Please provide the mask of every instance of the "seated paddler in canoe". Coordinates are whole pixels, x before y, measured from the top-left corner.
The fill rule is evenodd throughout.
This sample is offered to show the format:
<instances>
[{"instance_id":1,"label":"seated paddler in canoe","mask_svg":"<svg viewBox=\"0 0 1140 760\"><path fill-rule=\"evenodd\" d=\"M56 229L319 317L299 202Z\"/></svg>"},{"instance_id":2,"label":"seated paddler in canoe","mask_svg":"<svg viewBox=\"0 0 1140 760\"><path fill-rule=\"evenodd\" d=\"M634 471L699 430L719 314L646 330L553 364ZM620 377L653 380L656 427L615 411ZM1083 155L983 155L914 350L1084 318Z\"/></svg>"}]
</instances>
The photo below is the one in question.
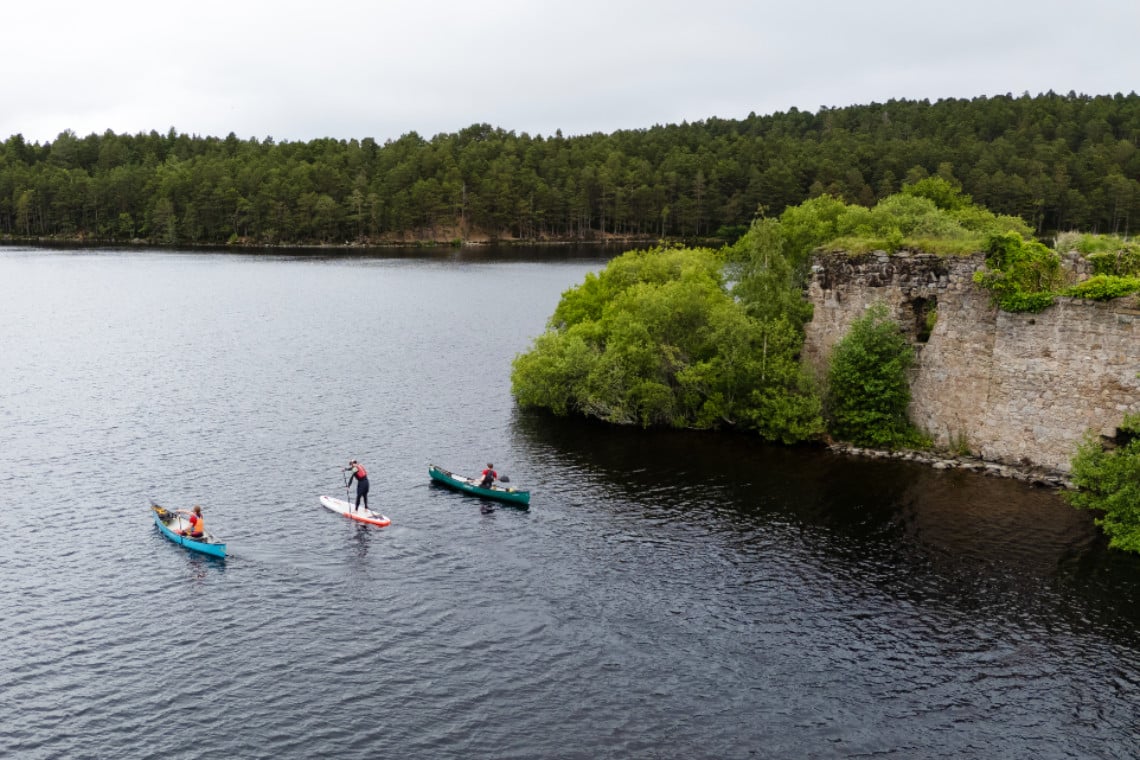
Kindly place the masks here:
<instances>
[{"instance_id":1,"label":"seated paddler in canoe","mask_svg":"<svg viewBox=\"0 0 1140 760\"><path fill-rule=\"evenodd\" d=\"M166 509L153 502L151 504L154 520L166 538L189 549L219 557L225 557L226 544L206 531L201 505L196 505L191 509Z\"/></svg>"},{"instance_id":2,"label":"seated paddler in canoe","mask_svg":"<svg viewBox=\"0 0 1140 760\"><path fill-rule=\"evenodd\" d=\"M492 463L488 463L486 467L482 472L477 485L482 488L489 489L493 487L495 481L500 479L498 473L494 470L494 466Z\"/></svg>"},{"instance_id":3,"label":"seated paddler in canoe","mask_svg":"<svg viewBox=\"0 0 1140 760\"><path fill-rule=\"evenodd\" d=\"M466 493L521 504L529 504L529 492L502 485L510 482L508 476L499 473L491 462L473 478L454 473L433 464L429 465L429 475L435 481Z\"/></svg>"},{"instance_id":4,"label":"seated paddler in canoe","mask_svg":"<svg viewBox=\"0 0 1140 760\"><path fill-rule=\"evenodd\" d=\"M202 515L202 509L200 505L194 505L191 510L181 509L176 509L173 511L177 514L186 516L189 523L189 527L176 530L177 533L183 536L194 538L202 538L205 536L204 523L204 519Z\"/></svg>"},{"instance_id":5,"label":"seated paddler in canoe","mask_svg":"<svg viewBox=\"0 0 1140 760\"><path fill-rule=\"evenodd\" d=\"M190 509L166 509L152 502L152 508L159 518L170 532L183 537L201 540L205 540L209 538L205 530L205 525L201 505L195 505Z\"/></svg>"}]
</instances>

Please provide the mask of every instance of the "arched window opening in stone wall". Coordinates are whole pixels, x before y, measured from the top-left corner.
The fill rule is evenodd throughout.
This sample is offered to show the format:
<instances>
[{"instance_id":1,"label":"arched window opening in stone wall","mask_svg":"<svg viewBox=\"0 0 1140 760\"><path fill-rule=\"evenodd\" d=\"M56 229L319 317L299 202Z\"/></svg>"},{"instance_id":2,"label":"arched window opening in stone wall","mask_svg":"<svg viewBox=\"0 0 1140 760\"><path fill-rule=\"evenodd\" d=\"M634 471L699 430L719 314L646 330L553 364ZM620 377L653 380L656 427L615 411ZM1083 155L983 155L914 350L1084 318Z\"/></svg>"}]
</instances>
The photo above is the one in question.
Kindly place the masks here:
<instances>
[{"instance_id":1,"label":"arched window opening in stone wall","mask_svg":"<svg viewBox=\"0 0 1140 760\"><path fill-rule=\"evenodd\" d=\"M912 314L914 334L917 341L921 343L927 343L937 321L937 296L921 297L912 299L906 303L906 307Z\"/></svg>"}]
</instances>

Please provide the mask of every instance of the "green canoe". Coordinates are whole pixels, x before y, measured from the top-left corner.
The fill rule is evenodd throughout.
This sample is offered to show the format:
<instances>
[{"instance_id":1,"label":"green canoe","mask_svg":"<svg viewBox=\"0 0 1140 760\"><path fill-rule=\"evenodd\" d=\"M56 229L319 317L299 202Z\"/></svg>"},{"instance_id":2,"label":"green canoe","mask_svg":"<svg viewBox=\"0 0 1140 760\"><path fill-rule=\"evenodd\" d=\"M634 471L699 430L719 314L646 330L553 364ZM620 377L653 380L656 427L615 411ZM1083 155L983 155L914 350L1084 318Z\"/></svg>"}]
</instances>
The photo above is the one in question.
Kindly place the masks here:
<instances>
[{"instance_id":1,"label":"green canoe","mask_svg":"<svg viewBox=\"0 0 1140 760\"><path fill-rule=\"evenodd\" d=\"M483 488L478 485L476 480L455 474L435 465L429 465L428 471L430 476L433 480L465 493L521 505L529 505L530 492L494 485L490 488Z\"/></svg>"}]
</instances>

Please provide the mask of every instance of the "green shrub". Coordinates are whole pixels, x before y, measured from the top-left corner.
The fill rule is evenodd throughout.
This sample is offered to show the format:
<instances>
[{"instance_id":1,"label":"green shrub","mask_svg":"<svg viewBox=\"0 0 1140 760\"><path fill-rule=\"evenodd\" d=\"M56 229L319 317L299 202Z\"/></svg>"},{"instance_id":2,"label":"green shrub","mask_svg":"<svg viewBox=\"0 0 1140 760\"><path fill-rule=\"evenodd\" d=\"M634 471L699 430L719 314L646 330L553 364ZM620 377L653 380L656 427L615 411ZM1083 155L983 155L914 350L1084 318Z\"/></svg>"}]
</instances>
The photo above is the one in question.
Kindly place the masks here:
<instances>
[{"instance_id":1,"label":"green shrub","mask_svg":"<svg viewBox=\"0 0 1140 760\"><path fill-rule=\"evenodd\" d=\"M1128 276L1140 274L1140 246L1131 244L1106 251L1100 251L1086 255L1086 259L1092 264L1094 274L1099 274L1121 276Z\"/></svg>"},{"instance_id":2,"label":"green shrub","mask_svg":"<svg viewBox=\"0 0 1140 760\"><path fill-rule=\"evenodd\" d=\"M898 231L905 237L915 236L926 237L953 237L961 235L964 231L947 212L938 208L934 202L924 197L896 194L883 199L872 210L871 218L874 230L881 231Z\"/></svg>"},{"instance_id":3,"label":"green shrub","mask_svg":"<svg viewBox=\"0 0 1140 760\"><path fill-rule=\"evenodd\" d=\"M785 256L793 268L805 272L812 251L818 247L842 234L842 220L853 209L838 199L825 195L807 201L799 206L786 208L779 218L780 233L785 243Z\"/></svg>"},{"instance_id":4,"label":"green shrub","mask_svg":"<svg viewBox=\"0 0 1140 760\"><path fill-rule=\"evenodd\" d=\"M1118 439L1124 439L1117 448L1106 450L1098 438L1090 435L1080 447L1072 462L1072 480L1078 490L1064 494L1066 498L1074 507L1097 511L1102 515L1095 520L1108 537L1110 547L1126 551L1140 552L1140 414L1132 414L1125 417L1119 428Z\"/></svg>"},{"instance_id":5,"label":"green shrub","mask_svg":"<svg viewBox=\"0 0 1140 760\"><path fill-rule=\"evenodd\" d=\"M1103 253L1116 250L1117 246L1117 242L1110 236L1085 233L1083 234L1077 233L1074 248L1083 255L1087 256L1098 253Z\"/></svg>"},{"instance_id":6,"label":"green shrub","mask_svg":"<svg viewBox=\"0 0 1140 760\"><path fill-rule=\"evenodd\" d=\"M875 304L853 324L848 334L835 346L829 362L826 412L829 430L836 438L857 444L885 448L893 448L919 444L923 438L908 420L907 412L910 396L907 372L914 362L914 351L884 304Z\"/></svg>"},{"instance_id":7,"label":"green shrub","mask_svg":"<svg viewBox=\"0 0 1140 760\"><path fill-rule=\"evenodd\" d=\"M834 199L818 198L795 209L789 209L779 218L784 229L794 229L798 234L808 232L815 236L814 245L830 251L846 251L859 254L877 250L892 252L904 249L947 255L969 254L983 249L987 236L1008 233L1027 236L1032 233L1023 221L1015 217L998 216L983 208L972 204L968 196L959 194L955 186L940 178L929 178L904 188L903 192L886 197L872 208L845 205Z\"/></svg>"},{"instance_id":8,"label":"green shrub","mask_svg":"<svg viewBox=\"0 0 1140 760\"><path fill-rule=\"evenodd\" d=\"M513 363L511 380L513 391L520 405L547 408L559 415L565 415L579 404L574 391L589 376L597 362L599 351L586 340L581 331L573 329L564 333L550 331L537 338L531 351L516 357Z\"/></svg>"},{"instance_id":9,"label":"green shrub","mask_svg":"<svg viewBox=\"0 0 1140 760\"><path fill-rule=\"evenodd\" d=\"M962 193L961 183L951 181L941 177L928 177L902 187L902 194L918 197L925 198L933 202L938 208L950 211L962 209L972 205L972 199L970 195Z\"/></svg>"},{"instance_id":10,"label":"green shrub","mask_svg":"<svg viewBox=\"0 0 1140 760\"><path fill-rule=\"evenodd\" d=\"M823 428L819 401L797 358L803 342L800 326L781 314L760 320L726 290L720 255L707 249L658 249L630 252L612 260L600 274L588 276L583 284L564 293L545 333L537 338L531 350L514 358L511 377L512 391L520 405L544 407L558 414L577 413L617 424L703 428L737 427L758 432L763 438L791 443L820 435Z\"/></svg>"},{"instance_id":11,"label":"green shrub","mask_svg":"<svg viewBox=\"0 0 1140 760\"><path fill-rule=\"evenodd\" d=\"M584 322L598 322L602 317L603 311L619 294L640 283L661 284L686 278L694 280L705 279L720 287L723 283L723 259L709 248L657 248L630 251L615 258L598 274L589 273L582 284L565 292L550 320L550 327L565 328Z\"/></svg>"},{"instance_id":12,"label":"green shrub","mask_svg":"<svg viewBox=\"0 0 1140 760\"><path fill-rule=\"evenodd\" d=\"M1102 301L1110 300L1132 294L1140 291L1140 277L1123 277L1108 275L1096 275L1086 280L1078 283L1063 291L1063 295L1091 300Z\"/></svg>"},{"instance_id":13,"label":"green shrub","mask_svg":"<svg viewBox=\"0 0 1140 760\"><path fill-rule=\"evenodd\" d=\"M1036 241L1027 241L1017 232L990 235L987 243L986 268L973 274L974 281L989 290L995 304L1006 312L1040 312L1055 301L1055 292L1062 282L1059 254Z\"/></svg>"},{"instance_id":14,"label":"green shrub","mask_svg":"<svg viewBox=\"0 0 1140 760\"><path fill-rule=\"evenodd\" d=\"M1074 232L1065 232L1058 235L1055 242L1055 248L1059 251L1077 251L1092 265L1093 274L1125 277L1140 275L1140 244L1114 235L1083 234Z\"/></svg>"},{"instance_id":15,"label":"green shrub","mask_svg":"<svg viewBox=\"0 0 1140 760\"><path fill-rule=\"evenodd\" d=\"M762 320L785 319L799 329L812 318L812 306L803 296L807 272L802 251L794 255L786 226L776 219L762 219L754 222L749 231L727 251L730 263L728 271L734 283L732 292L741 302L749 315ZM798 245L808 245L802 238Z\"/></svg>"},{"instance_id":16,"label":"green shrub","mask_svg":"<svg viewBox=\"0 0 1140 760\"><path fill-rule=\"evenodd\" d=\"M1059 255L1039 242L1026 240L1016 232L990 236L987 246L986 269L975 272L973 278L975 282L990 290L994 303L1006 312L1039 312L1053 304L1057 295L1097 300L1109 300L1140 291L1140 278L1131 275L1133 266L1140 270L1140 248L1130 248L1122 240L1107 244L1103 236L1083 236L1067 233L1057 237L1057 246L1083 252L1098 273L1089 279L1064 289Z\"/></svg>"}]
</instances>

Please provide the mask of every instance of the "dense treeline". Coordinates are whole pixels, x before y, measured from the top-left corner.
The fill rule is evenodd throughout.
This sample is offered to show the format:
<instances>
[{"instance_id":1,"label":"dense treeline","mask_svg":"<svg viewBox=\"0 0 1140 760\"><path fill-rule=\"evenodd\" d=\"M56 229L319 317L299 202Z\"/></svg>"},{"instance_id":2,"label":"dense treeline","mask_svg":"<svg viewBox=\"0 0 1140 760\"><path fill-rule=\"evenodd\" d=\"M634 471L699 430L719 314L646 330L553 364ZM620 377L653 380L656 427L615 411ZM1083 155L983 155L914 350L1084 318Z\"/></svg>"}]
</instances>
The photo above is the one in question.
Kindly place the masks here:
<instances>
[{"instance_id":1,"label":"dense treeline","mask_svg":"<svg viewBox=\"0 0 1140 760\"><path fill-rule=\"evenodd\" d=\"M427 140L413 132L393 141L320 139L307 142L189 136L178 132L80 137L67 130L48 144L29 144L18 134L0 144L0 235L142 239L161 244L272 243L332 243L464 238L589 239L610 235L649 238L733 237L745 229L761 206L775 213L823 194L868 207L927 175L955 180L975 202L997 213L1023 217L1038 234L1071 229L1128 235L1140 219L1140 95L1091 96L1046 94L958 100L906 101L706 121L582 136L529 136L481 124Z\"/></svg>"}]
</instances>

